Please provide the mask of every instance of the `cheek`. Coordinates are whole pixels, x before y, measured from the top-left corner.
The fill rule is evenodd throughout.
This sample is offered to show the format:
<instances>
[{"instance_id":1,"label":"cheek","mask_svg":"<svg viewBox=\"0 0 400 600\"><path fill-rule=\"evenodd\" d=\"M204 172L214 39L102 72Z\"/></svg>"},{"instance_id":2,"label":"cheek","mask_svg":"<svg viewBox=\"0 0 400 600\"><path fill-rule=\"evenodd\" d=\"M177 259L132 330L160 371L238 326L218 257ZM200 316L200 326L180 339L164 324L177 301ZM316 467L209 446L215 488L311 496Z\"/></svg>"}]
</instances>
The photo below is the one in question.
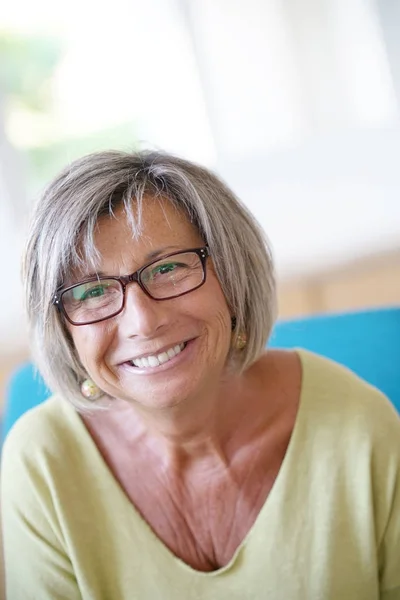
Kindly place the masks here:
<instances>
[{"instance_id":1,"label":"cheek","mask_svg":"<svg viewBox=\"0 0 400 600\"><path fill-rule=\"evenodd\" d=\"M231 329L231 313L220 285L215 275L213 273L211 291L209 303L212 311L213 309L215 316L215 320L224 328L228 326L229 330Z\"/></svg>"},{"instance_id":2,"label":"cheek","mask_svg":"<svg viewBox=\"0 0 400 600\"><path fill-rule=\"evenodd\" d=\"M217 281L210 295L209 295L207 304L208 308L208 317L207 319L211 325L211 332L214 332L213 340L209 342L215 345L214 350L216 351L217 347L225 346L225 345L229 346L231 337L232 328L230 311L219 284ZM215 339L215 335L217 335L217 342Z\"/></svg>"},{"instance_id":3,"label":"cheek","mask_svg":"<svg viewBox=\"0 0 400 600\"><path fill-rule=\"evenodd\" d=\"M231 344L232 333L231 318L226 306L225 309L218 312L217 317L218 329L221 333L221 339L216 343L224 348L224 354L228 354Z\"/></svg>"},{"instance_id":4,"label":"cheek","mask_svg":"<svg viewBox=\"0 0 400 600\"><path fill-rule=\"evenodd\" d=\"M110 328L103 325L98 324L91 326L85 326L80 328L76 331L72 332L72 339L81 362L84 367L87 368L99 362L104 354L111 338L111 333Z\"/></svg>"}]
</instances>

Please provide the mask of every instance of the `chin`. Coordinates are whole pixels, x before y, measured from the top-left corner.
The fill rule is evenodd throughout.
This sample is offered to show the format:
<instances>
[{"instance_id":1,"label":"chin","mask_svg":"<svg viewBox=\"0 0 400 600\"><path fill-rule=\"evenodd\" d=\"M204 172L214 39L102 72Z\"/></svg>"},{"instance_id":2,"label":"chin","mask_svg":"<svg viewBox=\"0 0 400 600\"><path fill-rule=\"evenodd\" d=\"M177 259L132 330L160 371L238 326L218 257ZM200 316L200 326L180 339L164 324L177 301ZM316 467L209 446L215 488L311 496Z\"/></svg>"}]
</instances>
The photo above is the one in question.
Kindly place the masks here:
<instances>
[{"instance_id":1,"label":"chin","mask_svg":"<svg viewBox=\"0 0 400 600\"><path fill-rule=\"evenodd\" d=\"M120 390L114 396L124 400L130 404L147 409L151 409L161 410L175 407L185 402L194 393L194 389L184 385L180 382L169 381L167 384L158 385L131 386L127 389Z\"/></svg>"},{"instance_id":2,"label":"chin","mask_svg":"<svg viewBox=\"0 0 400 600\"><path fill-rule=\"evenodd\" d=\"M147 410L156 411L161 411L177 407L185 402L186 398L179 395L163 394L140 395L131 396L124 399L133 406Z\"/></svg>"}]
</instances>

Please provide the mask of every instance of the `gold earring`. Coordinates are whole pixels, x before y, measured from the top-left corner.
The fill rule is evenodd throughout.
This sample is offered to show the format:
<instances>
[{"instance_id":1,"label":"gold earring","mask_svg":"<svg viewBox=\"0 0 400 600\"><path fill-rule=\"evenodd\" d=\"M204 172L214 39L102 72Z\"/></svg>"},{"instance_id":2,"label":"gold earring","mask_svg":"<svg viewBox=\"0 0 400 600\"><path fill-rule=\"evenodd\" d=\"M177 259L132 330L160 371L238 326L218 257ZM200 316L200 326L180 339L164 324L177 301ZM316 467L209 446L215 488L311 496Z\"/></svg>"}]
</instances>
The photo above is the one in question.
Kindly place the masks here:
<instances>
[{"instance_id":1,"label":"gold earring","mask_svg":"<svg viewBox=\"0 0 400 600\"><path fill-rule=\"evenodd\" d=\"M81 384L80 388L82 396L88 400L94 401L101 397L102 393L98 386L89 378L84 380Z\"/></svg>"},{"instance_id":2,"label":"gold earring","mask_svg":"<svg viewBox=\"0 0 400 600\"><path fill-rule=\"evenodd\" d=\"M247 337L245 332L241 333L238 333L236 337L233 333L232 334L232 341L233 345L236 350L243 350L245 347L247 343ZM232 332L233 332L234 332L237 324L237 320L235 316L231 318L231 326Z\"/></svg>"},{"instance_id":3,"label":"gold earring","mask_svg":"<svg viewBox=\"0 0 400 600\"><path fill-rule=\"evenodd\" d=\"M247 343L247 338L245 333L239 333L237 336L235 343L235 348L238 350L243 350L245 347Z\"/></svg>"}]
</instances>

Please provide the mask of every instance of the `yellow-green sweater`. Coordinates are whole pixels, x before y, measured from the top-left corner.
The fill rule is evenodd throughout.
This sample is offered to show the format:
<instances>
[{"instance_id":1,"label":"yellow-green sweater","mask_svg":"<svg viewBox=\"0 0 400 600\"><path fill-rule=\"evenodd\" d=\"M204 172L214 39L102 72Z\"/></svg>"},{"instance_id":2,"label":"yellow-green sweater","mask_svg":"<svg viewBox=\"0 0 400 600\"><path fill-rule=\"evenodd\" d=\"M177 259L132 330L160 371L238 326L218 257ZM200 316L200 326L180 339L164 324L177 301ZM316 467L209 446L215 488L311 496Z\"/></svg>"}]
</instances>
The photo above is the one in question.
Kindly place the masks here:
<instances>
[{"instance_id":1,"label":"yellow-green sweater","mask_svg":"<svg viewBox=\"0 0 400 600\"><path fill-rule=\"evenodd\" d=\"M299 351L303 372L300 406L290 444L274 486L250 531L229 563L218 571L206 573L196 571L177 558L156 536L131 503L108 468L79 416L69 404L55 397L29 412L18 421L5 442L2 463L2 509L7 595L8 600L223 600L400 600L400 421L394 409L382 394L342 367L304 351Z\"/></svg>"}]
</instances>

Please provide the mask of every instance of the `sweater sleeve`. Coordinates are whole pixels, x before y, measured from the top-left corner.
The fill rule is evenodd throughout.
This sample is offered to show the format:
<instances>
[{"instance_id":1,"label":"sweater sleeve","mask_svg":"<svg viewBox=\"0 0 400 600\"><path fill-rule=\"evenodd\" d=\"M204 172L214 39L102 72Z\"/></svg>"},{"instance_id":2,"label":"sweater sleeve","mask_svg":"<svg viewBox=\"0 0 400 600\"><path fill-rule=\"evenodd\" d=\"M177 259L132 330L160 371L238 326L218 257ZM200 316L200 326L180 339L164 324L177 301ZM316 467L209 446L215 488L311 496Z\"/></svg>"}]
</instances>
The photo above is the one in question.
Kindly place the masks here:
<instances>
[{"instance_id":1,"label":"sweater sleeve","mask_svg":"<svg viewBox=\"0 0 400 600\"><path fill-rule=\"evenodd\" d=\"M400 421L392 406L382 406L379 416L380 446L386 450L375 457L375 462L378 472L376 477L378 502L381 506L378 510L382 518L378 519L379 543L378 552L379 556L380 574L381 600L400 600Z\"/></svg>"},{"instance_id":2,"label":"sweater sleeve","mask_svg":"<svg viewBox=\"0 0 400 600\"><path fill-rule=\"evenodd\" d=\"M1 487L1 512L3 535L6 593L6 597L13 600L79 600L81 596L71 562L66 549L53 500L55 491L52 487L51 477L46 472L46 457L33 450L30 444L33 434L25 424L23 418L14 427L5 441L2 456Z\"/></svg>"},{"instance_id":3,"label":"sweater sleeve","mask_svg":"<svg viewBox=\"0 0 400 600\"><path fill-rule=\"evenodd\" d=\"M389 516L383 539L382 540L379 551L382 568L381 573L381 600L400 600L400 463L393 492L393 500L390 507Z\"/></svg>"}]
</instances>

